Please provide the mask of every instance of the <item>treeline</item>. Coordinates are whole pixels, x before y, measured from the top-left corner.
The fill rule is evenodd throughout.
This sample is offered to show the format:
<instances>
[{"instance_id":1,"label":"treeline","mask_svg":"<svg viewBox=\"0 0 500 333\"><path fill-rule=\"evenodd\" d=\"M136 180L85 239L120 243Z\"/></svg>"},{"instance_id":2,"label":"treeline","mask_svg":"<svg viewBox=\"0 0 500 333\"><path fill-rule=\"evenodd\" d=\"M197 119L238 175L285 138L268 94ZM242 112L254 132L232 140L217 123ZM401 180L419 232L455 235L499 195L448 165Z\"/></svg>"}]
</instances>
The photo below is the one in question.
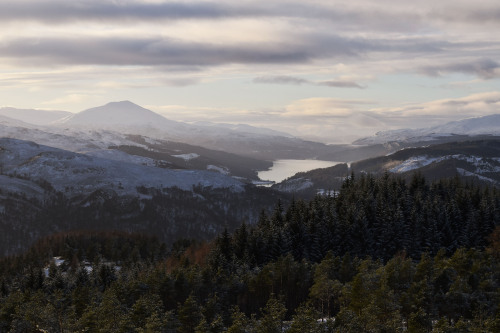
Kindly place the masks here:
<instances>
[{"instance_id":1,"label":"treeline","mask_svg":"<svg viewBox=\"0 0 500 333\"><path fill-rule=\"evenodd\" d=\"M64 193L48 189L41 199L8 192L0 185L0 233L2 237L0 244L0 256L17 254L29 248L37 239L56 233L74 230L117 230L127 232L136 232L154 235L162 242L171 243L180 238L213 239L226 228L232 231L240 225L242 221L256 221L261 209L272 209L277 199L287 200L286 196L275 191L249 186L245 191L236 193L228 189L217 189L194 186L190 192L176 188L161 189L139 188L140 195L134 196L119 196L113 191L97 190L89 195L69 198Z\"/></svg>"},{"instance_id":2,"label":"treeline","mask_svg":"<svg viewBox=\"0 0 500 333\"><path fill-rule=\"evenodd\" d=\"M386 260L403 251L413 259L419 259L422 253L436 254L442 248L449 255L459 248L483 248L486 244L486 238L500 222L500 192L494 188L482 188L463 183L457 178L429 184L417 173L408 184L399 178L386 175L380 178L362 174L359 178L352 175L344 182L340 191L332 196L318 196L309 202L294 200L286 210L279 203L271 214L262 212L256 227L249 231L245 224L234 233L231 246L220 245L223 260L230 261L236 259L257 266L281 256L292 255L295 260L320 261L330 250L334 255L342 256L346 253L360 257L369 257ZM218 243L225 244L229 241L219 238Z\"/></svg>"},{"instance_id":3,"label":"treeline","mask_svg":"<svg viewBox=\"0 0 500 333\"><path fill-rule=\"evenodd\" d=\"M150 237L123 233L83 233L61 234L39 242L27 255L3 259L0 266L0 332L34 332L42 330L57 332L277 332L500 332L500 260L499 193L493 189L482 189L454 180L428 184L418 174L409 184L392 177L374 178L370 176L350 177L336 196L316 198L308 203L297 199L285 208L280 202L271 213L262 213L258 224L254 226L244 224L233 233L226 231L210 243L180 239L169 248ZM415 234L433 225L435 234L429 240ZM66 261L61 265L49 264L51 257L61 255ZM45 258L46 269L39 264ZM468 228L464 235L460 228ZM398 228L396 233L389 228Z\"/></svg>"}]
</instances>

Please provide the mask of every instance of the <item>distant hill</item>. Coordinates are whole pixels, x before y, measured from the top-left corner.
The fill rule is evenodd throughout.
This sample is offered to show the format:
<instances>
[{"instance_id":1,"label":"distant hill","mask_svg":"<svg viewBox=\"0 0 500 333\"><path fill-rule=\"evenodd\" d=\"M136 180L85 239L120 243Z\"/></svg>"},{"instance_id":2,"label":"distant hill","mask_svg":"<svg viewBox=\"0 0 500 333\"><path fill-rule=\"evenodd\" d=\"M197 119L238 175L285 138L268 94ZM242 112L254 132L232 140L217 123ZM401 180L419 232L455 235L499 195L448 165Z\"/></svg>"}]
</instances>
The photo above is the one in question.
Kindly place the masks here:
<instances>
[{"instance_id":1,"label":"distant hill","mask_svg":"<svg viewBox=\"0 0 500 333\"><path fill-rule=\"evenodd\" d=\"M409 180L417 171L430 181L458 176L463 179L470 180L476 183L491 186L500 186L500 137L492 137L488 139L474 140L433 145L425 147L403 149L386 156L372 158L352 163L349 168L347 164L337 165L333 167L313 170L308 172L298 173L282 182L272 186L272 188L283 192L294 193L301 196L310 197L316 194L339 189L343 180L352 173L356 174L365 173L380 175L386 172L397 174Z\"/></svg>"},{"instance_id":2,"label":"distant hill","mask_svg":"<svg viewBox=\"0 0 500 333\"><path fill-rule=\"evenodd\" d=\"M272 186L272 188L281 192L295 193L303 197L312 197L318 194L324 194L333 193L332 191L339 189L347 176L349 175L349 169L348 164L343 163L331 167L312 170L307 172L300 172L279 183Z\"/></svg>"},{"instance_id":3,"label":"distant hill","mask_svg":"<svg viewBox=\"0 0 500 333\"><path fill-rule=\"evenodd\" d=\"M268 129L239 124L240 125L208 123L197 123L191 124L170 120L150 110L144 108L129 101L107 103L106 105L85 110L55 123L60 128L86 129L94 131L107 130L117 131L122 133L142 136L164 140L174 141L235 154L269 161L279 159L307 159L314 158L337 161L348 161L366 158L365 152L370 151L369 156L377 156L388 152L382 145L373 150L369 147L353 147L349 145L328 145L318 142L309 141L294 137L288 134Z\"/></svg>"},{"instance_id":4,"label":"distant hill","mask_svg":"<svg viewBox=\"0 0 500 333\"><path fill-rule=\"evenodd\" d=\"M56 121L60 121L64 118L72 115L72 113L65 111L54 111L31 109L20 109L9 107L0 108L0 116L4 116L21 121L27 123L37 125L48 125Z\"/></svg>"},{"instance_id":5,"label":"distant hill","mask_svg":"<svg viewBox=\"0 0 500 333\"><path fill-rule=\"evenodd\" d=\"M0 142L0 161L1 175L17 178L48 182L53 188L70 196L84 195L99 190L111 190L121 195L137 195L139 187L154 188L177 188L189 191L195 186L215 188L227 188L236 191L243 191L243 184L238 180L218 172L195 170L174 170L155 167L154 160L141 156L133 155L127 160L119 161L101 157L74 153L69 151L41 145L27 141L2 138ZM23 186L18 192L22 193L26 184L19 184Z\"/></svg>"},{"instance_id":6,"label":"distant hill","mask_svg":"<svg viewBox=\"0 0 500 333\"><path fill-rule=\"evenodd\" d=\"M407 143L427 142L439 140L454 141L461 136L495 135L500 136L500 113L486 116L466 119L450 122L445 124L427 128L411 129L402 129L379 132L374 136L357 140L352 144L365 145L382 144L390 142Z\"/></svg>"},{"instance_id":7,"label":"distant hill","mask_svg":"<svg viewBox=\"0 0 500 333\"><path fill-rule=\"evenodd\" d=\"M75 126L83 126L97 128L104 128L124 126L139 127L144 126L161 127L168 128L172 126L183 126L183 124L170 120L154 112L128 101L122 101L118 102L112 102L102 106L91 108L75 114L60 121L59 124Z\"/></svg>"},{"instance_id":8,"label":"distant hill","mask_svg":"<svg viewBox=\"0 0 500 333\"><path fill-rule=\"evenodd\" d=\"M404 177L410 177L413 172L418 171L429 180L458 176L485 184L499 186L500 184L500 137L494 137L490 139L475 140L432 145L427 147L411 148L401 150L391 155L360 161L352 164L351 167L356 174L361 172L379 174L388 171L388 172L400 174Z\"/></svg>"}]
</instances>

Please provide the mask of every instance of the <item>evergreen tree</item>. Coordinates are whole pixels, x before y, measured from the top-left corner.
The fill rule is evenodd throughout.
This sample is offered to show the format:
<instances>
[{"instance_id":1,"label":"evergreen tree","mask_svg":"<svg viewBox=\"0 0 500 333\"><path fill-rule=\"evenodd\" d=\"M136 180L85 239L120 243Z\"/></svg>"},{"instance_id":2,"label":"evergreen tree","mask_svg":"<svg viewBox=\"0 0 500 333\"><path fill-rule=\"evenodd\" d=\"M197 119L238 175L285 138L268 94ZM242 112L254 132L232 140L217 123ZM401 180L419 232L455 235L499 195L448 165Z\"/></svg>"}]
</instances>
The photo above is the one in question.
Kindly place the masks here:
<instances>
[{"instance_id":1,"label":"evergreen tree","mask_svg":"<svg viewBox=\"0 0 500 333\"><path fill-rule=\"evenodd\" d=\"M272 294L265 307L261 309L262 315L261 319L258 325L258 332L265 333L281 333L283 330L283 322L285 318L286 311L285 305Z\"/></svg>"}]
</instances>

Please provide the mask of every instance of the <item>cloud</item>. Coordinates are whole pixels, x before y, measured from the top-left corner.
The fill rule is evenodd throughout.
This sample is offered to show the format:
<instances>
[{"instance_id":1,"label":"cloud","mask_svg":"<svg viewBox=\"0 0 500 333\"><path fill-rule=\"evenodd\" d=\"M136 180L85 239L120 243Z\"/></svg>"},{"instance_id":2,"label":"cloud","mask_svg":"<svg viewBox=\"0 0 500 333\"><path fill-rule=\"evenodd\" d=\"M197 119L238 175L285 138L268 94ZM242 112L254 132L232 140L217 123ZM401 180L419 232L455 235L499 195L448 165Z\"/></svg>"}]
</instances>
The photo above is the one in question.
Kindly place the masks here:
<instances>
[{"instance_id":1,"label":"cloud","mask_svg":"<svg viewBox=\"0 0 500 333\"><path fill-rule=\"evenodd\" d=\"M56 64L79 65L105 65L122 66L131 65L160 66L164 65L183 66L214 66L233 63L262 64L307 62L311 55L298 45L278 44L269 45L263 44L216 45L207 43L188 42L166 38L95 38L83 36L75 38L27 38L12 40L0 44L0 57L9 59L18 63L28 63L32 65L52 65Z\"/></svg>"},{"instance_id":2,"label":"cloud","mask_svg":"<svg viewBox=\"0 0 500 333\"><path fill-rule=\"evenodd\" d=\"M71 1L51 0L19 0L0 2L0 18L3 22L14 21L35 21L49 24L82 21L91 21L111 23L127 21L190 20L215 20L253 17L260 18L313 19L332 23L346 30L359 30L360 25L366 27L367 31L418 31L427 27L433 23L464 25L483 23L499 24L500 13L496 0L487 0L480 3L474 2L444 0L440 1L420 0L418 6L408 6L406 2L382 1L358 0L340 5L334 1L311 1L285 0L263 1L180 1L151 1L75 0Z\"/></svg>"},{"instance_id":3,"label":"cloud","mask_svg":"<svg viewBox=\"0 0 500 333\"><path fill-rule=\"evenodd\" d=\"M340 88L356 88L363 89L363 87L359 84L357 82L345 80L335 80L321 81L317 82L297 77L282 75L277 76L262 76L254 78L253 81L254 83L269 84L300 85L304 84L322 86Z\"/></svg>"},{"instance_id":4,"label":"cloud","mask_svg":"<svg viewBox=\"0 0 500 333\"><path fill-rule=\"evenodd\" d=\"M253 80L254 83L278 84L290 84L295 85L308 84L312 83L310 81L305 79L289 76L263 76L255 78Z\"/></svg>"},{"instance_id":5,"label":"cloud","mask_svg":"<svg viewBox=\"0 0 500 333\"><path fill-rule=\"evenodd\" d=\"M475 116L483 116L500 112L500 91L487 92L474 94L459 98L451 98L406 105L394 108L380 108L371 110L383 114L387 117L399 117L408 120L408 118L416 118L425 119L431 117L438 119L442 119L455 120Z\"/></svg>"},{"instance_id":6,"label":"cloud","mask_svg":"<svg viewBox=\"0 0 500 333\"><path fill-rule=\"evenodd\" d=\"M364 87L357 83L353 81L332 80L331 80L329 81L322 81L317 83L317 85L330 87L347 88L356 88L363 89Z\"/></svg>"},{"instance_id":7,"label":"cloud","mask_svg":"<svg viewBox=\"0 0 500 333\"><path fill-rule=\"evenodd\" d=\"M483 79L491 79L500 77L500 63L488 58L479 59L467 62L462 62L445 65L435 66L428 66L421 68L422 72L428 75L435 76L439 76L448 73L458 73L471 74L479 77Z\"/></svg>"},{"instance_id":8,"label":"cloud","mask_svg":"<svg viewBox=\"0 0 500 333\"><path fill-rule=\"evenodd\" d=\"M374 107L377 103L371 100L330 98L307 98L293 101L281 109L262 109L208 108L192 107L183 105L147 106L169 118L178 120L223 122L237 124L242 123L269 128L290 133L308 139L333 143L348 143L360 138L372 135L379 131L404 128L424 128L470 117L487 115L500 112L500 91L486 92L458 98L437 100L394 107Z\"/></svg>"},{"instance_id":9,"label":"cloud","mask_svg":"<svg viewBox=\"0 0 500 333\"><path fill-rule=\"evenodd\" d=\"M81 94L71 94L66 96L47 101L41 103L44 105L57 105L69 103L77 103L82 101L89 97L89 96Z\"/></svg>"},{"instance_id":10,"label":"cloud","mask_svg":"<svg viewBox=\"0 0 500 333\"><path fill-rule=\"evenodd\" d=\"M0 18L7 21L22 20L34 20L48 23L61 22L70 22L74 20L82 20L86 21L97 20L104 20L108 21L125 20L166 19L171 20L201 18L214 19L232 16L243 16L258 15L260 11L254 8L243 8L226 4L219 4L202 1L153 3L133 1L119 2L109 0L61 1L46 0L26 1L0 2Z\"/></svg>"},{"instance_id":11,"label":"cloud","mask_svg":"<svg viewBox=\"0 0 500 333\"><path fill-rule=\"evenodd\" d=\"M308 98L295 101L290 104L286 107L286 111L282 116L291 117L344 117L349 116L360 110L360 106L374 103L373 102L361 100L352 100L333 98Z\"/></svg>"}]
</instances>

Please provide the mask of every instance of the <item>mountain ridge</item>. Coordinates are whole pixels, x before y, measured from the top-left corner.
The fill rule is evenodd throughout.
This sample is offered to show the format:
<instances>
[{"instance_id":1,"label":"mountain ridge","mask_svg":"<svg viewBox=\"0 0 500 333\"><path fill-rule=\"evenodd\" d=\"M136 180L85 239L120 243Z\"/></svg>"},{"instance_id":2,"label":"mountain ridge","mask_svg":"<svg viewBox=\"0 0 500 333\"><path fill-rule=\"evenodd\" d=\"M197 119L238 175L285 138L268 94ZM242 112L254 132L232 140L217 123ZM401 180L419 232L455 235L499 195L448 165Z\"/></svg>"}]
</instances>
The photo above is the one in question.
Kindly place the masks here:
<instances>
[{"instance_id":1,"label":"mountain ridge","mask_svg":"<svg viewBox=\"0 0 500 333\"><path fill-rule=\"evenodd\" d=\"M409 129L400 129L378 132L373 136L362 138L352 142L356 145L381 144L397 141L406 143L431 141L446 137L450 137L462 135L474 136L481 135L500 135L500 114L497 113L484 116L468 118L460 120L448 122L444 124L425 128Z\"/></svg>"},{"instance_id":2,"label":"mountain ridge","mask_svg":"<svg viewBox=\"0 0 500 333\"><path fill-rule=\"evenodd\" d=\"M21 109L10 107L2 107L0 110L0 116L5 116L9 118L21 121L28 124L37 125L49 125L54 122L60 120L64 118L72 115L72 113L65 111L51 110L29 109Z\"/></svg>"}]
</instances>

